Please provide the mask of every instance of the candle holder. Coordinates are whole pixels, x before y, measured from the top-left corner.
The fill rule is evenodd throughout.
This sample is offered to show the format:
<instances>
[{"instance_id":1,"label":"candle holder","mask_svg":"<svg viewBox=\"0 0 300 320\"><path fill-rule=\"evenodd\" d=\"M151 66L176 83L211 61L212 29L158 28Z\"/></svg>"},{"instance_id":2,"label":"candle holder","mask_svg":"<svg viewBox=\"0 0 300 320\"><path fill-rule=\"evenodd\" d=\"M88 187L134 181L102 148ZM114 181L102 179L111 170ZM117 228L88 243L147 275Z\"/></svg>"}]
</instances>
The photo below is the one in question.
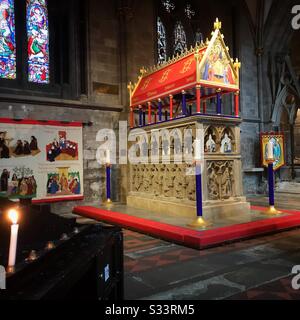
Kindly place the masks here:
<instances>
[{"instance_id":1,"label":"candle holder","mask_svg":"<svg viewBox=\"0 0 300 320\"><path fill-rule=\"evenodd\" d=\"M268 167L268 177L269 195L269 207L267 211L262 214L265 214L270 215L275 216L273 215L278 215L282 214L282 212L276 209L275 206L274 184L274 175L273 164L275 160L270 158L271 159L267 159Z\"/></svg>"},{"instance_id":2,"label":"candle holder","mask_svg":"<svg viewBox=\"0 0 300 320\"><path fill-rule=\"evenodd\" d=\"M201 230L205 230L211 227L212 226L211 222L204 219L203 214L203 210L202 189L202 184L201 165L201 161L197 160L195 162L195 168L196 188L196 200L197 218L191 223L187 225L192 228Z\"/></svg>"}]
</instances>

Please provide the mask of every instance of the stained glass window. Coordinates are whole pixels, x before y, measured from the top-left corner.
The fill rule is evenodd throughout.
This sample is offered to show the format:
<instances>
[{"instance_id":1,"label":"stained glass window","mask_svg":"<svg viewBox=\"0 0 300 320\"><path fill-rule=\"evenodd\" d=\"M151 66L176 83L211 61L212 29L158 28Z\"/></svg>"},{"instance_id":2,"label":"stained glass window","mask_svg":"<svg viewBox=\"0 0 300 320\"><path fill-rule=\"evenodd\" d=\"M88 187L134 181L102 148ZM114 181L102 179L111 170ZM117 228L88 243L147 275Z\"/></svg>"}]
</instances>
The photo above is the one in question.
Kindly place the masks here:
<instances>
[{"instance_id":1,"label":"stained glass window","mask_svg":"<svg viewBox=\"0 0 300 320\"><path fill-rule=\"evenodd\" d=\"M49 83L49 44L48 21L48 13L46 0L27 0L27 26L28 48L28 79L30 82L46 84Z\"/></svg>"},{"instance_id":2,"label":"stained glass window","mask_svg":"<svg viewBox=\"0 0 300 320\"><path fill-rule=\"evenodd\" d=\"M175 55L183 53L187 48L187 40L185 31L183 26L181 22L179 21L178 21L175 26L174 33L174 40L175 38L174 47L174 53Z\"/></svg>"},{"instance_id":3,"label":"stained glass window","mask_svg":"<svg viewBox=\"0 0 300 320\"><path fill-rule=\"evenodd\" d=\"M158 64L160 64L166 62L167 58L167 48L166 35L166 31L164 25L159 17L158 16L157 23L157 28L158 46Z\"/></svg>"},{"instance_id":4,"label":"stained glass window","mask_svg":"<svg viewBox=\"0 0 300 320\"><path fill-rule=\"evenodd\" d=\"M15 30L14 3L14 0L0 0L0 78L11 79L16 79L16 53Z\"/></svg>"}]
</instances>

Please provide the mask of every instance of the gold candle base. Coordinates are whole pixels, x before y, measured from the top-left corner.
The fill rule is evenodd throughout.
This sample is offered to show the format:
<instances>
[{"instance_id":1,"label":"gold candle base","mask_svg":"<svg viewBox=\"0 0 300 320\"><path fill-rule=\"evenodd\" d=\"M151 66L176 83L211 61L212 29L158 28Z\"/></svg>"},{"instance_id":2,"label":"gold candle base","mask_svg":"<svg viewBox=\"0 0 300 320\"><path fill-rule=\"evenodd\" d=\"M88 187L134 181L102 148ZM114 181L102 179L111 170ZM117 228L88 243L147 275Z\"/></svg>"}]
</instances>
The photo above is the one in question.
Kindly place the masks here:
<instances>
[{"instance_id":1,"label":"gold candle base","mask_svg":"<svg viewBox=\"0 0 300 320\"><path fill-rule=\"evenodd\" d=\"M113 203L111 199L108 199L104 202L104 206L108 208L111 208L113 205Z\"/></svg>"},{"instance_id":2,"label":"gold candle base","mask_svg":"<svg viewBox=\"0 0 300 320\"><path fill-rule=\"evenodd\" d=\"M13 274L15 271L15 266L8 266L6 270L8 274Z\"/></svg>"},{"instance_id":3,"label":"gold candle base","mask_svg":"<svg viewBox=\"0 0 300 320\"><path fill-rule=\"evenodd\" d=\"M190 224L188 224L189 227L202 230L205 230L212 226L212 223L208 221L207 221L202 217L198 217L197 219Z\"/></svg>"},{"instance_id":4,"label":"gold candle base","mask_svg":"<svg viewBox=\"0 0 300 320\"><path fill-rule=\"evenodd\" d=\"M266 212L263 212L264 215L276 215L274 216L282 214L282 212L278 210L273 206L270 206Z\"/></svg>"}]
</instances>

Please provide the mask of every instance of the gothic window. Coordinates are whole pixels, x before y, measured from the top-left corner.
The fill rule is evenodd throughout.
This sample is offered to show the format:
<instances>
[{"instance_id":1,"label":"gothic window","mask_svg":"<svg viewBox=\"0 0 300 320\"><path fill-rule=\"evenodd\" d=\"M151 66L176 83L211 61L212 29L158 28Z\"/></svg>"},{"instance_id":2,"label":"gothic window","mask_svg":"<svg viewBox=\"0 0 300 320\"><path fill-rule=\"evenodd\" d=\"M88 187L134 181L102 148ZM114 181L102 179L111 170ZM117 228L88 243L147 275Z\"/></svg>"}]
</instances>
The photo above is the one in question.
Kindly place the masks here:
<instances>
[{"instance_id":1,"label":"gothic window","mask_svg":"<svg viewBox=\"0 0 300 320\"><path fill-rule=\"evenodd\" d=\"M27 0L26 17L28 45L28 80L29 82L45 84L49 83L49 43L48 20L48 16L47 5L46 0Z\"/></svg>"},{"instance_id":2,"label":"gothic window","mask_svg":"<svg viewBox=\"0 0 300 320\"><path fill-rule=\"evenodd\" d=\"M15 21L14 4L14 0L1 0L0 3L0 78L9 79L16 79L16 52L15 29Z\"/></svg>"},{"instance_id":3,"label":"gothic window","mask_svg":"<svg viewBox=\"0 0 300 320\"><path fill-rule=\"evenodd\" d=\"M183 53L187 48L187 40L185 31L183 26L181 22L179 21L178 21L175 26L174 33L174 53L175 55L179 54L179 55Z\"/></svg>"},{"instance_id":4,"label":"gothic window","mask_svg":"<svg viewBox=\"0 0 300 320\"><path fill-rule=\"evenodd\" d=\"M167 48L166 35L166 31L164 25L159 17L158 16L157 23L157 40L158 60L158 64L160 64L166 62L167 58Z\"/></svg>"}]
</instances>

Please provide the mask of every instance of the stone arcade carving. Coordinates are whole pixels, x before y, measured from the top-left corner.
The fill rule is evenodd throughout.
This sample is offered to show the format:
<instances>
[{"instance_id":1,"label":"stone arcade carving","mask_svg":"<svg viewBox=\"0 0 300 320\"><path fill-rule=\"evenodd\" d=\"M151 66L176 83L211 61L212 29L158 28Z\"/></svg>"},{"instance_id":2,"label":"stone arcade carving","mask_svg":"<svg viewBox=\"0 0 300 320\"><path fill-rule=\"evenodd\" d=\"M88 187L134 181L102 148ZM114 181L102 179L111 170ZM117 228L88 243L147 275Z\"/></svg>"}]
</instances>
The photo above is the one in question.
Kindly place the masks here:
<instances>
[{"instance_id":1,"label":"stone arcade carving","mask_svg":"<svg viewBox=\"0 0 300 320\"><path fill-rule=\"evenodd\" d=\"M209 200L219 200L228 199L234 196L233 189L233 185L234 181L233 174L234 169L233 166L233 161L209 161L207 165L208 177L208 194Z\"/></svg>"}]
</instances>

